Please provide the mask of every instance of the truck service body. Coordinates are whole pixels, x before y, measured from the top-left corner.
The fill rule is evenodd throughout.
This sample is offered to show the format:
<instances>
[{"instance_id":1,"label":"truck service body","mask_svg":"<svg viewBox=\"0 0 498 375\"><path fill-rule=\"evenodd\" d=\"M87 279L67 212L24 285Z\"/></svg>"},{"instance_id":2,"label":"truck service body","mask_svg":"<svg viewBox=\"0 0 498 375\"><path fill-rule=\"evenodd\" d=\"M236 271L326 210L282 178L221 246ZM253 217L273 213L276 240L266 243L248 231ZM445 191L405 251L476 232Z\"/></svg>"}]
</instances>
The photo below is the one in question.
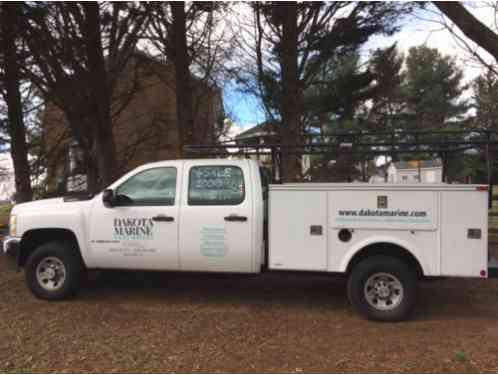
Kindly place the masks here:
<instances>
[{"instance_id":1,"label":"truck service body","mask_svg":"<svg viewBox=\"0 0 498 375\"><path fill-rule=\"evenodd\" d=\"M415 304L417 280L425 276L487 277L487 186L434 184L369 184L297 183L265 185L258 163L251 160L196 159L157 162L144 165L126 174L101 193L85 199L47 199L16 205L11 212L10 235L4 242L4 252L14 257L18 267L24 267L28 286L37 297L50 300L68 297L77 291L80 279L86 269L122 269L243 273L253 274L268 270L309 271L348 275L348 297L355 308L367 318L388 321L400 320L407 316Z\"/></svg>"}]
</instances>

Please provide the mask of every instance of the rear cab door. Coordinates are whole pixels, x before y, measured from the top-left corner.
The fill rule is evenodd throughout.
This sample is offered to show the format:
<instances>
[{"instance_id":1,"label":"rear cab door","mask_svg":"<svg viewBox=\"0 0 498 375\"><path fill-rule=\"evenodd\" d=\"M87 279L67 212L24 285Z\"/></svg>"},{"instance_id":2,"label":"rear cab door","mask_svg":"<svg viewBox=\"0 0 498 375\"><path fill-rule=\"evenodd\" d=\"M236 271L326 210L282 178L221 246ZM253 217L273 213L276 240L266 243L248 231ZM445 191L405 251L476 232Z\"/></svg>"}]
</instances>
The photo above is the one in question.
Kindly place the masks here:
<instances>
[{"instance_id":1,"label":"rear cab door","mask_svg":"<svg viewBox=\"0 0 498 375\"><path fill-rule=\"evenodd\" d=\"M252 172L248 160L223 160L191 160L185 161L183 172L182 199L179 229L180 245L180 269L190 271L235 272L256 272L253 260L255 218L253 205Z\"/></svg>"}]
</instances>

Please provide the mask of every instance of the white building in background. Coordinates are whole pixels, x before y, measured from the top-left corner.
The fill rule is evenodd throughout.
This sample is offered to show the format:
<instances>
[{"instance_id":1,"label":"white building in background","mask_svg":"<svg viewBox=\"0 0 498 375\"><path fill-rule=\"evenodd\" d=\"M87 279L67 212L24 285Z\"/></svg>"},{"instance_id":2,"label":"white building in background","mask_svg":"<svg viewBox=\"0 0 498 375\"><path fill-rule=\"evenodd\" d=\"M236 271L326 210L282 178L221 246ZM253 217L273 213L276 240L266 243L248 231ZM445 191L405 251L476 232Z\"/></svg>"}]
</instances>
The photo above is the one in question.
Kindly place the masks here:
<instances>
[{"instance_id":1,"label":"white building in background","mask_svg":"<svg viewBox=\"0 0 498 375\"><path fill-rule=\"evenodd\" d=\"M423 160L403 161L391 163L387 169L387 183L442 183L442 163L440 159L435 159L433 160Z\"/></svg>"},{"instance_id":2,"label":"white building in background","mask_svg":"<svg viewBox=\"0 0 498 375\"><path fill-rule=\"evenodd\" d=\"M372 184L386 183L386 173L383 169L379 168L378 167L377 173L374 175L370 176L368 183L374 183Z\"/></svg>"}]
</instances>

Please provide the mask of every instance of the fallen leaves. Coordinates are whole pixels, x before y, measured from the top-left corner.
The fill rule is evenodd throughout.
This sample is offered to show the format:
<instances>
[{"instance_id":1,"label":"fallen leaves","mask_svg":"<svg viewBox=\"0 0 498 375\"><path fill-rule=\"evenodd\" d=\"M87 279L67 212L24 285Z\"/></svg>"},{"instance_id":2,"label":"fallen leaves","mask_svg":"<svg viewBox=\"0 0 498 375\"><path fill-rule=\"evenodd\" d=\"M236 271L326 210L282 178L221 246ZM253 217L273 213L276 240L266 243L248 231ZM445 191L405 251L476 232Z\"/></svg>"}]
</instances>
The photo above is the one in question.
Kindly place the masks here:
<instances>
[{"instance_id":1,"label":"fallen leaves","mask_svg":"<svg viewBox=\"0 0 498 375\"><path fill-rule=\"evenodd\" d=\"M498 314L498 280L452 280L432 282L422 287L420 304L412 321L396 324L379 324L362 320L350 308L345 297L344 279L303 275L264 275L260 277L236 277L213 275L184 275L160 273L138 274L128 273L107 275L90 282L76 299L52 304L34 299L25 286L22 273L16 274L6 270L0 256L0 372L288 372L292 373L323 372L458 372L498 371L498 350L494 345L482 345L496 341L497 331L495 327Z\"/></svg>"}]
</instances>

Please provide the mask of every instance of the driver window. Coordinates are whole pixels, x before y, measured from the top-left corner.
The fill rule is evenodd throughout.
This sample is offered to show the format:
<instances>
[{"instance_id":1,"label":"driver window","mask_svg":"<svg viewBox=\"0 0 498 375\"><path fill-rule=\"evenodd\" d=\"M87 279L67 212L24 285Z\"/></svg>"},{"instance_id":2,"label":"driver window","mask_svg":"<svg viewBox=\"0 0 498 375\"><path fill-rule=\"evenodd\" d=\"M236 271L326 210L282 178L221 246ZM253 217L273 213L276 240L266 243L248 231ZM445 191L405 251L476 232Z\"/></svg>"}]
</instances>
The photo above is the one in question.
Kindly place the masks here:
<instances>
[{"instance_id":1,"label":"driver window","mask_svg":"<svg viewBox=\"0 0 498 375\"><path fill-rule=\"evenodd\" d=\"M131 177L116 189L116 194L120 195L124 195L132 200L131 205L174 205L175 203L177 173L176 168L170 167L163 167L150 169L140 172Z\"/></svg>"}]
</instances>

